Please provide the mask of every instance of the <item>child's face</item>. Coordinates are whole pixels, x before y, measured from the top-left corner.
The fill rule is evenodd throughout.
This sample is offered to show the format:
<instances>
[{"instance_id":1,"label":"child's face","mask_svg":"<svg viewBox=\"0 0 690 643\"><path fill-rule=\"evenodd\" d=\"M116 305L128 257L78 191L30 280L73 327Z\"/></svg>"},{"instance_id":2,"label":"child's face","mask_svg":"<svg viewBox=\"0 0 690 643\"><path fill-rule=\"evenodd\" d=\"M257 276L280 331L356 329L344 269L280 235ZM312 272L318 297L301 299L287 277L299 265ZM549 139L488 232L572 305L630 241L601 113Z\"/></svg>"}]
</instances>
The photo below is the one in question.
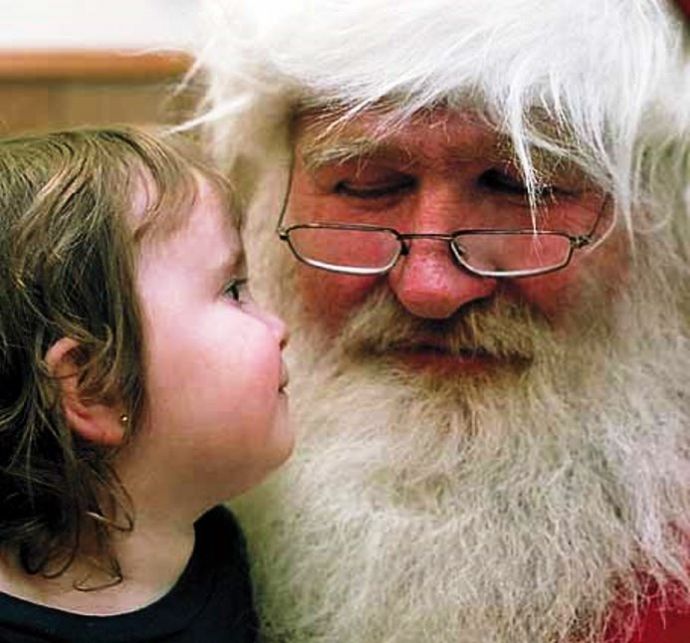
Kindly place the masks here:
<instances>
[{"instance_id":1,"label":"child's face","mask_svg":"<svg viewBox=\"0 0 690 643\"><path fill-rule=\"evenodd\" d=\"M148 444L155 460L178 480L188 478L196 493L220 494L219 499L227 498L255 484L289 455L294 440L287 424L286 374L281 353L287 337L283 321L259 308L247 292L243 249L238 232L211 186L201 179L196 202L185 226L163 241L143 243L137 273L137 284L144 315L143 325L147 359L145 370L147 393L147 415L134 445Z\"/></svg>"}]
</instances>

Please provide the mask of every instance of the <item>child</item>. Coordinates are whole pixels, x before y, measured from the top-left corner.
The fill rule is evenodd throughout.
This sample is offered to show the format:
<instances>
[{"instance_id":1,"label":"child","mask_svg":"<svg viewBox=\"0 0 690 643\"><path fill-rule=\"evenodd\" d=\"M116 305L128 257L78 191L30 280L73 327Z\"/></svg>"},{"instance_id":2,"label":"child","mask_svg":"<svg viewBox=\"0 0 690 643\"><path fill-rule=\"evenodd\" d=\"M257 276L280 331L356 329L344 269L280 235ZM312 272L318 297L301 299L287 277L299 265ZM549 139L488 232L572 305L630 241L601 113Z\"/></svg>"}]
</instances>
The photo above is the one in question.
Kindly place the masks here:
<instances>
[{"instance_id":1,"label":"child","mask_svg":"<svg viewBox=\"0 0 690 643\"><path fill-rule=\"evenodd\" d=\"M0 141L0 590L0 641L134 642L139 641L255 641L256 626L242 536L231 514L218 503L253 486L289 455L293 440L286 421L285 371L281 357L287 334L281 321L263 311L251 300L235 211L223 179L177 141L126 128L64 132Z\"/></svg>"}]
</instances>

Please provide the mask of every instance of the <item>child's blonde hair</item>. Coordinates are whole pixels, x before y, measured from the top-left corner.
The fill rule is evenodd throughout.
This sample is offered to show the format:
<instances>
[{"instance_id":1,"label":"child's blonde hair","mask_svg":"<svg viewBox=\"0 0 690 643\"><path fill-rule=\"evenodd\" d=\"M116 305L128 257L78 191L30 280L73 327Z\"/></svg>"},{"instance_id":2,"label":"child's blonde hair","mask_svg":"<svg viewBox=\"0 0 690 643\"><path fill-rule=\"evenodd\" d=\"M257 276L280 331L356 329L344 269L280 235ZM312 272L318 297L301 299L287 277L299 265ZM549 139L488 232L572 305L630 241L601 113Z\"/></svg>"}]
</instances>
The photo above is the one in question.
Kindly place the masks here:
<instances>
[{"instance_id":1,"label":"child's blonde hair","mask_svg":"<svg viewBox=\"0 0 690 643\"><path fill-rule=\"evenodd\" d=\"M73 358L78 368L79 393L87 400L120 403L128 410L130 432L136 427L145 407L144 356L140 310L135 289L136 246L146 237L174 232L182 226L197 194L197 177L209 180L223 199L229 195L223 180L178 138L157 136L130 128L57 132L0 141L0 490L0 547L16 552L27 573L61 574L75 558L85 527L95 532L98 551L117 579L120 571L110 549L109 525L132 520L125 493L112 466L113 449L85 441L71 431L62 414L58 384L45 365L44 356L51 345L63 336L77 340L79 347ZM147 197L143 213L134 217L134 195L143 193Z\"/></svg>"}]
</instances>

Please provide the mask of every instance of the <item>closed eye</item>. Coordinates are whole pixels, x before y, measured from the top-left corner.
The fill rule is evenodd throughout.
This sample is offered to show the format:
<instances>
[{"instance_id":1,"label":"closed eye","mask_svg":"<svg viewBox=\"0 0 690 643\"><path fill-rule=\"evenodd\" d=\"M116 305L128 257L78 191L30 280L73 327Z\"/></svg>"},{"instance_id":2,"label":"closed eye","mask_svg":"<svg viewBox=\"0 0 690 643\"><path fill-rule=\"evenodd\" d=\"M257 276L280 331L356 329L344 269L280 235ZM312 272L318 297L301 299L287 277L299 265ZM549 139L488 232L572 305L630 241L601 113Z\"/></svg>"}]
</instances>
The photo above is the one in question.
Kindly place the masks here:
<instances>
[{"instance_id":1,"label":"closed eye","mask_svg":"<svg viewBox=\"0 0 690 643\"><path fill-rule=\"evenodd\" d=\"M350 197L360 199L378 199L397 195L411 189L415 186L415 178L407 176L403 176L395 179L378 183L374 182L370 183L344 180L338 182L334 189L334 193Z\"/></svg>"},{"instance_id":2,"label":"closed eye","mask_svg":"<svg viewBox=\"0 0 690 643\"><path fill-rule=\"evenodd\" d=\"M504 171L500 169L493 168L482 173L479 179L480 186L494 193L518 197L522 199L527 199L529 194L527 187L523 180L509 172ZM535 186L535 196L537 200L548 199L573 197L577 196L577 192L557 185L543 184L539 184Z\"/></svg>"},{"instance_id":3,"label":"closed eye","mask_svg":"<svg viewBox=\"0 0 690 643\"><path fill-rule=\"evenodd\" d=\"M491 169L482 173L479 178L479 182L481 186L492 191L512 195L527 196L528 192L527 188L523 181L517 178L512 176L505 172L497 169Z\"/></svg>"}]
</instances>

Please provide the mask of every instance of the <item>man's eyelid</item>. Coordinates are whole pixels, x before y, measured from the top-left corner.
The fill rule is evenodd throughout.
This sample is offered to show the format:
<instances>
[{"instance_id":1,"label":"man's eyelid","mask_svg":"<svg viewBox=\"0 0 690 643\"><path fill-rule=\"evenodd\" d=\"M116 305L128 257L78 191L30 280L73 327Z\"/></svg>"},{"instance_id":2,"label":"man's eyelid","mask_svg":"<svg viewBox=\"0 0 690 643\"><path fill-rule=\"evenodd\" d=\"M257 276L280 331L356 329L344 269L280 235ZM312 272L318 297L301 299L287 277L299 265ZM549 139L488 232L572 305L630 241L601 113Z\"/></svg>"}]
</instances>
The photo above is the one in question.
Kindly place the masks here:
<instances>
[{"instance_id":1,"label":"man's eyelid","mask_svg":"<svg viewBox=\"0 0 690 643\"><path fill-rule=\"evenodd\" d=\"M513 165L506 164L489 168L482 173L479 179L482 186L492 191L504 192L508 194L522 195L527 196L529 190L526 179L520 170ZM536 176L536 182L534 186L535 194L551 194L559 191L559 188L553 184L544 182L542 177Z\"/></svg>"},{"instance_id":2,"label":"man's eyelid","mask_svg":"<svg viewBox=\"0 0 690 643\"><path fill-rule=\"evenodd\" d=\"M536 159L534 170L535 191L565 198L576 198L586 191L591 182L574 166L552 159ZM515 159L511 159L499 165L498 170L505 173L506 177L516 183L520 183L526 186L526 181L523 170Z\"/></svg>"},{"instance_id":3,"label":"man's eyelid","mask_svg":"<svg viewBox=\"0 0 690 643\"><path fill-rule=\"evenodd\" d=\"M373 198L393 195L413 188L416 182L413 177L401 174L394 177L383 178L379 180L369 182L365 181L358 183L356 178L350 181L344 180L337 183L334 189L336 192L348 196L367 198Z\"/></svg>"}]
</instances>

